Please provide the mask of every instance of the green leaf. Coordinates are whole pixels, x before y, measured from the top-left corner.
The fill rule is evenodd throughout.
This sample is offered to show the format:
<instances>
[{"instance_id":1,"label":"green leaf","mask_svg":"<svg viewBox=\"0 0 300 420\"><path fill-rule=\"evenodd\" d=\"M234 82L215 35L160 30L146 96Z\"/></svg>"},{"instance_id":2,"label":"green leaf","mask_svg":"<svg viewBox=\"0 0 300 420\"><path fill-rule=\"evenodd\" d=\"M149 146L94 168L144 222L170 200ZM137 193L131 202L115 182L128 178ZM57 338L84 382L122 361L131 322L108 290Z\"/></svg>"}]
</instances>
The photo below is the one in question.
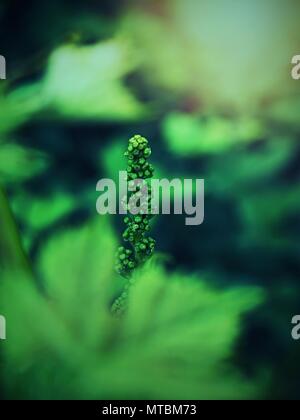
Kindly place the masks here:
<instances>
[{"instance_id":1,"label":"green leaf","mask_svg":"<svg viewBox=\"0 0 300 420\"><path fill-rule=\"evenodd\" d=\"M11 201L12 208L16 216L26 224L26 226L36 232L37 231L46 228L68 214L68 213L76 208L76 198L66 193L58 192L55 194L51 194L46 197L38 197L25 193L23 190L16 193L13 197Z\"/></svg>"},{"instance_id":2,"label":"green leaf","mask_svg":"<svg viewBox=\"0 0 300 420\"><path fill-rule=\"evenodd\" d=\"M80 229L59 234L48 242L41 254L39 264L39 270L44 279L44 285L49 296L56 304L62 315L73 325L74 331L88 339L97 340L101 325L99 321L103 312L108 311L108 303L112 296L113 285L112 280L115 276L113 267L116 244L114 236L105 218L100 216L95 221Z\"/></svg>"},{"instance_id":3,"label":"green leaf","mask_svg":"<svg viewBox=\"0 0 300 420\"><path fill-rule=\"evenodd\" d=\"M210 188L216 191L231 191L235 194L245 195L245 188L246 188L256 183L260 183L275 176L281 169L285 167L292 158L295 153L297 145L297 140L292 137L280 136L278 137L272 137L267 140L261 141L258 148L251 149L246 147L236 150L214 156L210 163L209 172L205 177L206 181L210 186Z\"/></svg>"},{"instance_id":4,"label":"green leaf","mask_svg":"<svg viewBox=\"0 0 300 420\"><path fill-rule=\"evenodd\" d=\"M49 165L49 161L47 157L44 153L13 144L2 144L0 147L0 181L5 183L12 182L18 182L26 180L46 170Z\"/></svg>"},{"instance_id":5,"label":"green leaf","mask_svg":"<svg viewBox=\"0 0 300 420\"><path fill-rule=\"evenodd\" d=\"M49 58L44 77L39 82L19 87L5 95L0 92L0 105L2 111L0 115L0 135L8 134L38 114L44 112L47 117L71 120L114 121L129 121L139 119L147 114L146 108L140 103L126 86L122 79L136 68L137 62L135 55L124 41L117 39L88 46L65 45L54 50Z\"/></svg>"},{"instance_id":6,"label":"green leaf","mask_svg":"<svg viewBox=\"0 0 300 420\"><path fill-rule=\"evenodd\" d=\"M38 270L43 281L43 295L36 287L32 279L7 274L0 284L0 311L6 316L9 327L9 339L4 343L2 373L6 390L10 396L27 398L128 399L162 399L255 398L263 391L260 381L245 379L229 360L232 358L235 342L241 330L241 316L262 301L261 291L254 288L234 288L227 290L215 290L199 278L167 273L163 268L152 262L135 273L126 292L128 296L128 307L123 317L116 318L111 312L112 296L118 282L113 272L113 264L115 244L114 236L105 218L98 218L84 227L64 232L51 240L42 251L39 261Z\"/></svg>"},{"instance_id":7,"label":"green leaf","mask_svg":"<svg viewBox=\"0 0 300 420\"><path fill-rule=\"evenodd\" d=\"M129 50L125 44L118 41L108 41L91 46L79 47L71 45L66 45L54 51L50 57L47 71L44 81L43 94L48 103L60 116L68 118L105 120L129 120L141 117L144 113L143 107L124 85L121 79L135 67L135 60L131 56Z\"/></svg>"},{"instance_id":8,"label":"green leaf","mask_svg":"<svg viewBox=\"0 0 300 420\"><path fill-rule=\"evenodd\" d=\"M264 130L259 120L248 117L240 118L233 120L220 117L215 117L211 116L204 119L200 119L195 115L179 113L171 113L165 119L163 125L163 133L170 149L174 152L180 155L186 156L190 155L207 153L211 154L223 152L229 149L235 145L247 143L260 138L263 134Z\"/></svg>"},{"instance_id":9,"label":"green leaf","mask_svg":"<svg viewBox=\"0 0 300 420\"><path fill-rule=\"evenodd\" d=\"M135 368L143 379L141 386L150 387L152 382L152 398L201 398L242 398L254 391L253 385L242 380L232 366L226 362L232 355L234 342L240 331L241 315L255 306L261 298L260 290L252 288L235 288L223 291L213 289L199 279L175 274L170 276L159 266L151 265L135 275L129 294L128 310L124 320L122 332L122 342L128 352L123 351L124 364L129 363L131 358L135 360ZM157 381L161 385L159 390L154 391Z\"/></svg>"},{"instance_id":10,"label":"green leaf","mask_svg":"<svg viewBox=\"0 0 300 420\"><path fill-rule=\"evenodd\" d=\"M35 84L23 86L14 90L5 96L1 91L0 98L0 106L1 110L0 117L0 135L5 135L15 130L20 126L25 123L46 106L42 95L40 82ZM0 137L0 143L2 140Z\"/></svg>"},{"instance_id":11,"label":"green leaf","mask_svg":"<svg viewBox=\"0 0 300 420\"><path fill-rule=\"evenodd\" d=\"M0 221L1 219L0 228L0 282L1 280L1 271L5 269L16 270L21 268L26 272L30 270L28 262L21 246L21 242L11 210L9 206L8 201L5 194L0 185Z\"/></svg>"}]
</instances>

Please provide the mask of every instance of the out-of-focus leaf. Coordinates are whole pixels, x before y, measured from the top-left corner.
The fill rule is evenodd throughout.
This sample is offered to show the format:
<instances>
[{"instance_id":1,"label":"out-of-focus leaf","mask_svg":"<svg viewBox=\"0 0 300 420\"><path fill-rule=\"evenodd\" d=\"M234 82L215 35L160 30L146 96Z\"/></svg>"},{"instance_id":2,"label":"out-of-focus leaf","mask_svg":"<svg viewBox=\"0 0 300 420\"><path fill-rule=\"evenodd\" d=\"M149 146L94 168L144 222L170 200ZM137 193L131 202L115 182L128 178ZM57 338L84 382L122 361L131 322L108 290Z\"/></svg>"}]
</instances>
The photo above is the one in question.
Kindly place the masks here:
<instances>
[{"instance_id":1,"label":"out-of-focus leaf","mask_svg":"<svg viewBox=\"0 0 300 420\"><path fill-rule=\"evenodd\" d=\"M17 182L26 180L46 170L49 164L49 161L47 157L44 153L13 144L2 144L0 147L0 180L5 183L10 182Z\"/></svg>"},{"instance_id":2,"label":"out-of-focus leaf","mask_svg":"<svg viewBox=\"0 0 300 420\"><path fill-rule=\"evenodd\" d=\"M90 208L94 206L95 198L95 193L94 189L88 189L81 192L80 196L75 196L70 194L65 191L59 191L50 193L46 196L38 196L27 193L21 187L16 190L10 199L10 203L15 216L22 225L22 241L25 248L28 253L32 250L32 246L36 240L39 242L45 232L50 233L52 228L56 229L65 222L66 218L75 212L85 208Z\"/></svg>"},{"instance_id":3,"label":"out-of-focus leaf","mask_svg":"<svg viewBox=\"0 0 300 420\"><path fill-rule=\"evenodd\" d=\"M233 353L233 346L241 328L241 315L251 309L261 301L261 292L254 288L236 288L228 290L214 290L199 279L175 274L171 275L155 264L149 264L135 274L127 291L128 307L123 317L115 317L110 311L116 279L113 270L115 239L105 218L99 218L90 224L77 230L63 232L48 243L42 252L38 266L40 274L44 281L45 297L38 292L31 279L17 278L3 280L0 285L0 307L10 326L10 336L3 348L3 376L6 390L11 395L39 398L111 398L115 399L140 398L158 399L253 398L262 390L258 382L244 378L229 360Z\"/></svg>"},{"instance_id":4,"label":"out-of-focus leaf","mask_svg":"<svg viewBox=\"0 0 300 420\"><path fill-rule=\"evenodd\" d=\"M244 196L245 188L250 186L257 182L265 181L273 176L288 163L293 156L297 143L293 138L283 137L275 137L261 143L257 149L251 150L246 147L235 152L225 153L218 155L212 160L209 172L205 178L212 190L227 191L231 189L233 194L241 192Z\"/></svg>"},{"instance_id":5,"label":"out-of-focus leaf","mask_svg":"<svg viewBox=\"0 0 300 420\"><path fill-rule=\"evenodd\" d=\"M178 113L172 113L167 116L163 124L163 133L170 149L174 152L183 156L206 153L217 153L222 152L237 144L250 142L259 138L263 135L264 131L263 127L259 121L248 117L240 118L233 120L213 116L201 119L194 115Z\"/></svg>"},{"instance_id":6,"label":"out-of-focus leaf","mask_svg":"<svg viewBox=\"0 0 300 420\"><path fill-rule=\"evenodd\" d=\"M90 46L79 47L70 45L63 46L53 52L50 58L48 67L44 82L43 94L51 106L59 115L69 118L104 120L129 120L141 117L145 111L143 107L124 85L121 78L134 69L136 63L128 48L124 43L117 41L109 41Z\"/></svg>"},{"instance_id":7,"label":"out-of-focus leaf","mask_svg":"<svg viewBox=\"0 0 300 420\"><path fill-rule=\"evenodd\" d=\"M19 87L6 95L1 94L0 99L1 112L0 117L0 134L4 135L14 130L27 121L39 112L47 111L48 117L52 118L57 117L66 119L124 121L138 119L146 115L146 109L134 96L125 85L123 79L130 72L135 69L137 62L134 55L126 43L120 40L113 40L89 46L66 45L54 50L50 56L45 76L39 82Z\"/></svg>"},{"instance_id":8,"label":"out-of-focus leaf","mask_svg":"<svg viewBox=\"0 0 300 420\"><path fill-rule=\"evenodd\" d=\"M259 291L253 288L239 288L222 291L212 289L204 282L198 279L180 275L167 275L160 266L151 265L136 274L132 280L134 285L129 292L128 310L123 321L122 341L129 354L123 353L123 366L130 364L130 359L134 359L137 372L144 372L141 386L145 388L145 396L149 391L154 398L205 398L242 398L254 391L253 384L246 384L226 361L232 354L234 341L240 331L240 316L258 303L262 297ZM155 392L151 391L151 379L153 388L158 381L163 386ZM160 378L157 382L157 374Z\"/></svg>"},{"instance_id":9,"label":"out-of-focus leaf","mask_svg":"<svg viewBox=\"0 0 300 420\"><path fill-rule=\"evenodd\" d=\"M112 286L111 281L114 277L114 254L116 247L115 239L110 227L103 216L81 229L59 234L46 245L42 252L39 265L39 270L45 281L45 287L50 298L56 302L61 313L73 326L76 333L81 333L86 340L97 340L98 335L97 328L102 329L98 319L108 309L107 305L111 295Z\"/></svg>"},{"instance_id":10,"label":"out-of-focus leaf","mask_svg":"<svg viewBox=\"0 0 300 420\"><path fill-rule=\"evenodd\" d=\"M0 283L1 281L1 271L8 269L12 271L22 269L27 272L29 269L29 265L26 258L22 248L20 239L12 213L10 208L8 202L7 198L0 185Z\"/></svg>"},{"instance_id":11,"label":"out-of-focus leaf","mask_svg":"<svg viewBox=\"0 0 300 420\"><path fill-rule=\"evenodd\" d=\"M30 119L35 114L41 110L46 106L41 90L41 85L38 83L27 86L23 86L6 95L0 94L0 107L1 111L0 116L0 142L2 141L1 137L10 132L16 129Z\"/></svg>"},{"instance_id":12,"label":"out-of-focus leaf","mask_svg":"<svg viewBox=\"0 0 300 420\"><path fill-rule=\"evenodd\" d=\"M19 194L15 194L11 201L13 210L19 220L21 220L29 227L34 230L39 230L45 228L54 223L76 207L76 199L66 193L57 193L44 198L40 198L21 192Z\"/></svg>"}]
</instances>

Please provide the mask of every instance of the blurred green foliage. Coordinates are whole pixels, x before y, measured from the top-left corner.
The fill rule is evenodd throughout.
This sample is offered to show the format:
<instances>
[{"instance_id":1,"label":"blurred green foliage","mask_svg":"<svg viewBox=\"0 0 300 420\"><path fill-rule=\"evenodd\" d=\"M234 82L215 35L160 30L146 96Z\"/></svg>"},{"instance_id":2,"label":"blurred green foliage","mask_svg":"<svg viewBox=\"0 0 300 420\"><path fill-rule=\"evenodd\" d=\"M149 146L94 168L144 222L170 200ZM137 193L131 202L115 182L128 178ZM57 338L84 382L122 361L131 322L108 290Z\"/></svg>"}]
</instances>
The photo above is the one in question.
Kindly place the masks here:
<instances>
[{"instance_id":1,"label":"blurred green foliage","mask_svg":"<svg viewBox=\"0 0 300 420\"><path fill-rule=\"evenodd\" d=\"M136 67L135 59L124 43L115 40L92 46L81 47L71 46L62 47L54 52L50 58L48 68L43 85L43 93L45 100L60 115L66 118L108 120L128 120L135 119L143 115L144 109L122 82L122 78ZM68 78L61 78L62 74L66 74Z\"/></svg>"},{"instance_id":2,"label":"blurred green foliage","mask_svg":"<svg viewBox=\"0 0 300 420\"><path fill-rule=\"evenodd\" d=\"M258 138L263 137L264 131L261 123L257 120L249 118L241 118L237 120L223 118L215 116L202 117L202 121L196 116L189 114L175 113L169 115L164 121L163 130L170 149L173 152L183 156L205 153L220 153L237 144L254 141Z\"/></svg>"},{"instance_id":3,"label":"blurred green foliage","mask_svg":"<svg viewBox=\"0 0 300 420\"><path fill-rule=\"evenodd\" d=\"M46 155L38 151L25 148L15 144L0 144L0 181L7 184L20 182L37 175L47 169L48 163Z\"/></svg>"},{"instance_id":4,"label":"blurred green foliage","mask_svg":"<svg viewBox=\"0 0 300 420\"><path fill-rule=\"evenodd\" d=\"M240 398L299 398L299 369L295 364L298 343L290 339L290 320L299 310L300 160L299 85L288 79L291 46L300 44L295 20L300 10L296 3L283 6L267 1L240 2L233 7L222 1L164 0L159 2L105 1L95 4L56 0L41 2L33 0L28 3L26 15L16 2L3 1L0 6L0 35L9 67L7 79L0 86L0 313L7 316L8 340L0 345L0 393L6 398ZM122 154L128 138L138 131L151 139L156 176L171 178L205 178L205 223L197 228L186 227L181 216L163 216L156 218L153 235L157 240L157 254L150 264L134 274L129 288L113 270L113 257L122 229L121 217L95 219L96 183L102 177L117 179L118 171L125 169ZM110 306L122 291L128 295L128 311L121 319L111 315ZM22 37L17 38L10 22L16 22Z\"/></svg>"},{"instance_id":5,"label":"blurred green foliage","mask_svg":"<svg viewBox=\"0 0 300 420\"><path fill-rule=\"evenodd\" d=\"M175 274L170 278L161 267L153 262L133 275L128 293L128 310L122 318L114 317L109 308L118 283L114 274L114 261L115 239L106 219L91 222L79 229L67 231L55 237L46 244L39 258L38 267L43 279L43 294L38 290L32 278L25 278L22 272L16 273L13 282L8 272L1 278L1 307L6 315L10 333L4 348L1 370L7 395L11 397L32 398L176 398L250 398L258 395L262 386L239 375L229 362L232 352L234 340L239 332L241 315L261 301L261 292L253 288L238 288L226 290L215 290L199 279Z\"/></svg>"}]
</instances>

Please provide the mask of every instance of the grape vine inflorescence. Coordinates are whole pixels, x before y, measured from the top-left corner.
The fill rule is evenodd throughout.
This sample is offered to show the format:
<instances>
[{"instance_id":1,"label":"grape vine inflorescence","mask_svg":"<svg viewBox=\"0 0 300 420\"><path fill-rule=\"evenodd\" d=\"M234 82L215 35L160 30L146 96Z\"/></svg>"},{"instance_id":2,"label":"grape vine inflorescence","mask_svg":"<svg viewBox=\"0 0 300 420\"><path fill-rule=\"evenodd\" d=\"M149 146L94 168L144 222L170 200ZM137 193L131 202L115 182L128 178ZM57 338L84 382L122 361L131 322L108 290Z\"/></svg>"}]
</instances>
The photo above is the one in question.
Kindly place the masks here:
<instances>
[{"instance_id":1,"label":"grape vine inflorescence","mask_svg":"<svg viewBox=\"0 0 300 420\"><path fill-rule=\"evenodd\" d=\"M126 228L123 234L124 241L129 243L130 247L120 246L118 249L116 259L116 269L118 273L127 278L131 275L132 271L137 267L143 264L153 253L155 245L155 240L151 238L148 234L150 227L149 223L152 216L150 209L151 203L151 190L150 181L153 175L154 171L153 165L148 162L151 152L151 148L149 147L148 140L140 135L136 135L129 140L128 148L124 155L126 156L128 161L127 172L128 186L134 186L137 180L142 180L147 189L148 193L144 196L141 190L130 192L130 190L124 206L128 211L124 221ZM130 201L132 197L139 202L139 209L136 215L130 212L131 208Z\"/></svg>"}]
</instances>

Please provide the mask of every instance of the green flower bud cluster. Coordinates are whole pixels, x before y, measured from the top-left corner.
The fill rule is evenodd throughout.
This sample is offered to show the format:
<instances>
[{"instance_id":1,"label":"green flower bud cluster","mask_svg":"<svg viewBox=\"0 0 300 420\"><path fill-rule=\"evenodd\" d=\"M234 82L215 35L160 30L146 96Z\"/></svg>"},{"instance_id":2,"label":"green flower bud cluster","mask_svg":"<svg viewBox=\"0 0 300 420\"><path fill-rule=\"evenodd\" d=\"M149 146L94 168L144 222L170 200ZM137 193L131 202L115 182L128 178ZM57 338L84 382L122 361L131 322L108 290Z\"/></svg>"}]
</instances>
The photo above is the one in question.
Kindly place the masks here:
<instances>
[{"instance_id":1,"label":"green flower bud cluster","mask_svg":"<svg viewBox=\"0 0 300 420\"><path fill-rule=\"evenodd\" d=\"M140 179L148 179L152 177L154 172L153 165L149 164L147 161L151 154L151 149L148 145L148 140L138 134L129 140L128 148L124 155L128 158L127 175L129 181L139 178Z\"/></svg>"},{"instance_id":2,"label":"green flower bud cluster","mask_svg":"<svg viewBox=\"0 0 300 420\"><path fill-rule=\"evenodd\" d=\"M154 172L154 168L147 160L151 154L151 148L149 147L147 139L139 135L137 135L130 139L127 150L124 154L128 160L127 174L128 180L128 184L134 184L134 180L141 179L147 184L148 194L145 199L138 187L136 192L130 192L127 199L126 208L130 211L130 198L134 195L136 200L140 199L139 212L133 215L129 212L124 221L126 228L123 234L123 240L129 243L129 248L122 246L118 248L116 259L116 269L118 273L127 278L128 278L134 269L142 264L153 254L155 246L155 240L147 235L150 230L150 226L149 222L152 217L150 210L151 194L151 189L147 182L152 177Z\"/></svg>"}]
</instances>

